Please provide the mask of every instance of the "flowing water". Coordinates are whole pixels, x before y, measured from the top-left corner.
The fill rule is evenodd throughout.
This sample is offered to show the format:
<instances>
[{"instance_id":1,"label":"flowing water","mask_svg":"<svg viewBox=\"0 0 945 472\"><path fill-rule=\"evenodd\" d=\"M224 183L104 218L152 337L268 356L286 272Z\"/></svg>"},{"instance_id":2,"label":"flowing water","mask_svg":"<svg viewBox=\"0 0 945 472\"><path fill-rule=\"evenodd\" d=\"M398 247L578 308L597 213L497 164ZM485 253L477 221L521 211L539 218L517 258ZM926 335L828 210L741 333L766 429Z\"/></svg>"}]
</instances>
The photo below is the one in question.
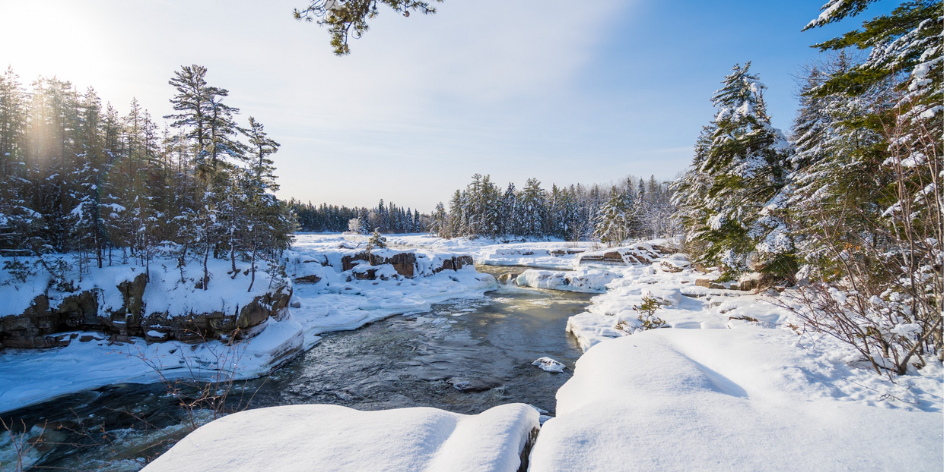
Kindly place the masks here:
<instances>
[{"instance_id":1,"label":"flowing water","mask_svg":"<svg viewBox=\"0 0 945 472\"><path fill-rule=\"evenodd\" d=\"M312 349L266 378L236 384L229 394L229 406L241 409L293 404L330 403L365 410L426 406L462 413L477 413L500 404L522 401L554 415L555 392L569 378L581 351L576 341L564 331L568 317L582 311L592 295L503 286L479 300L461 300L434 306L429 313L392 317L352 331L328 334ZM117 385L95 391L81 393L2 415L5 420L16 419L17 429L32 429L34 438L41 427L46 431L28 456L41 466L87 469L135 470L189 431L189 425L213 419L209 413L179 408L179 398L169 395L164 385ZM548 356L568 365L564 373L548 373L530 364L537 358ZM6 468L10 443L0 440L0 461ZM480 271L498 275L516 268L478 267Z\"/></svg>"}]
</instances>

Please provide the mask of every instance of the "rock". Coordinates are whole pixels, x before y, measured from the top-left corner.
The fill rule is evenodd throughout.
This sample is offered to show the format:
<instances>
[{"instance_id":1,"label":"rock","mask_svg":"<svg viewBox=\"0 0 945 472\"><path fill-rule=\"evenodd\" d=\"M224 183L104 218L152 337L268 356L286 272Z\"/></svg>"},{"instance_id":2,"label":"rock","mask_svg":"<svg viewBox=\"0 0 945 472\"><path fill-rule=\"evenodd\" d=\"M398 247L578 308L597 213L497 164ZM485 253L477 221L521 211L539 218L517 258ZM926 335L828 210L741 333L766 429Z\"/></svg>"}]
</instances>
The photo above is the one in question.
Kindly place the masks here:
<instances>
[{"instance_id":1,"label":"rock","mask_svg":"<svg viewBox=\"0 0 945 472\"><path fill-rule=\"evenodd\" d=\"M683 272L684 268L672 263L669 261L663 260L665 261L661 261L660 266L661 270L672 273L676 273Z\"/></svg>"},{"instance_id":2,"label":"rock","mask_svg":"<svg viewBox=\"0 0 945 472\"><path fill-rule=\"evenodd\" d=\"M712 289L725 289L725 287L709 279L698 279L695 281L695 285Z\"/></svg>"},{"instance_id":3,"label":"rock","mask_svg":"<svg viewBox=\"0 0 945 472\"><path fill-rule=\"evenodd\" d=\"M165 332L154 330L149 330L144 333L145 340L150 343L153 342L162 342L172 339L172 332Z\"/></svg>"},{"instance_id":4,"label":"rock","mask_svg":"<svg viewBox=\"0 0 945 472\"><path fill-rule=\"evenodd\" d=\"M151 313L141 322L141 328L144 332L153 331L170 334L170 338L187 343L199 343L224 337L236 336L243 338L252 337L251 329L260 325L270 317L281 318L284 310L288 308L292 293L291 289L280 286L276 291L255 297L253 301L231 313L224 313L217 311L209 313L192 313L188 315L172 316L165 312Z\"/></svg>"},{"instance_id":5,"label":"rock","mask_svg":"<svg viewBox=\"0 0 945 472\"><path fill-rule=\"evenodd\" d=\"M468 255L461 255L452 257L443 261L443 263L441 267L433 269L433 273L438 273L444 270L452 270L457 271L466 266L474 265L474 261L472 257Z\"/></svg>"},{"instance_id":6,"label":"rock","mask_svg":"<svg viewBox=\"0 0 945 472\"><path fill-rule=\"evenodd\" d=\"M294 301L292 301L289 306L292 308L301 308L301 304L300 301L296 300Z\"/></svg>"},{"instance_id":7,"label":"rock","mask_svg":"<svg viewBox=\"0 0 945 472\"><path fill-rule=\"evenodd\" d=\"M361 261L366 262L372 266L378 266L386 264L392 265L397 273L403 277L414 278L416 267L416 254L412 253L398 253L388 258L369 253L365 251L352 255L345 255L342 259L342 271L348 271L354 268ZM360 277L359 279L365 279Z\"/></svg>"},{"instance_id":8,"label":"rock","mask_svg":"<svg viewBox=\"0 0 945 472\"><path fill-rule=\"evenodd\" d=\"M541 357L533 362L532 365L536 366L543 370L547 372L562 373L566 367L565 364L548 357Z\"/></svg>"},{"instance_id":9,"label":"rock","mask_svg":"<svg viewBox=\"0 0 945 472\"><path fill-rule=\"evenodd\" d=\"M81 329L96 329L104 332L102 338L86 335L80 337L80 342L91 342L111 335L111 342L131 342L131 336L142 336L151 343L175 339L192 343L197 343L228 336L250 337L257 332L252 329L261 325L270 317L282 318L292 296L291 288L283 287L254 298L251 302L228 313L217 312L168 315L160 312L147 314L143 299L148 277L143 272L133 279L120 282L117 287L122 296L122 308L107 312L100 306L101 292L98 288L68 295L54 308L50 308L51 302L47 295L38 295L22 314L0 318L0 343L3 347L22 348L46 348L67 346L78 334L55 334L63 331Z\"/></svg>"},{"instance_id":10,"label":"rock","mask_svg":"<svg viewBox=\"0 0 945 472\"><path fill-rule=\"evenodd\" d=\"M737 286L739 290L746 291L751 291L760 290L771 286L774 279L767 275L759 273L752 273L742 277Z\"/></svg>"},{"instance_id":11,"label":"rock","mask_svg":"<svg viewBox=\"0 0 945 472\"><path fill-rule=\"evenodd\" d=\"M56 314L61 315L62 320L67 327L74 328L97 326L102 324L98 317L98 296L101 290L90 290L65 298L55 311Z\"/></svg>"},{"instance_id":12,"label":"rock","mask_svg":"<svg viewBox=\"0 0 945 472\"><path fill-rule=\"evenodd\" d=\"M465 393L480 392L486 391L501 385L499 382L493 379L472 379L460 377L453 377L447 380L453 387Z\"/></svg>"},{"instance_id":13,"label":"rock","mask_svg":"<svg viewBox=\"0 0 945 472\"><path fill-rule=\"evenodd\" d=\"M607 264L625 264L630 263L647 264L652 262L649 258L632 250L628 250L624 249L623 252L615 250L601 253L585 254L580 255L579 263L593 262Z\"/></svg>"},{"instance_id":14,"label":"rock","mask_svg":"<svg viewBox=\"0 0 945 472\"><path fill-rule=\"evenodd\" d=\"M516 279L520 274L513 272L508 272L500 275L497 280L501 283L507 284Z\"/></svg>"},{"instance_id":15,"label":"rock","mask_svg":"<svg viewBox=\"0 0 945 472\"><path fill-rule=\"evenodd\" d=\"M399 275L410 278L414 277L416 262L416 255L413 253L399 253L385 260L384 263L392 265Z\"/></svg>"},{"instance_id":16,"label":"rock","mask_svg":"<svg viewBox=\"0 0 945 472\"><path fill-rule=\"evenodd\" d=\"M121 282L118 286L120 292L123 298L125 313L136 317L140 317L144 309L143 297L147 282L147 274L143 273L138 275L131 281L127 281Z\"/></svg>"},{"instance_id":17,"label":"rock","mask_svg":"<svg viewBox=\"0 0 945 472\"><path fill-rule=\"evenodd\" d=\"M549 252L553 256L559 257L567 255L571 255L583 253L586 250L582 249L559 249L557 250L553 250Z\"/></svg>"},{"instance_id":18,"label":"rock","mask_svg":"<svg viewBox=\"0 0 945 472\"><path fill-rule=\"evenodd\" d=\"M654 244L650 246L653 250L660 254L672 254L674 251L671 249L664 246Z\"/></svg>"},{"instance_id":19,"label":"rock","mask_svg":"<svg viewBox=\"0 0 945 472\"><path fill-rule=\"evenodd\" d=\"M315 275L308 275L306 276L298 277L294 279L295 284L296 283L317 283L322 279Z\"/></svg>"}]
</instances>

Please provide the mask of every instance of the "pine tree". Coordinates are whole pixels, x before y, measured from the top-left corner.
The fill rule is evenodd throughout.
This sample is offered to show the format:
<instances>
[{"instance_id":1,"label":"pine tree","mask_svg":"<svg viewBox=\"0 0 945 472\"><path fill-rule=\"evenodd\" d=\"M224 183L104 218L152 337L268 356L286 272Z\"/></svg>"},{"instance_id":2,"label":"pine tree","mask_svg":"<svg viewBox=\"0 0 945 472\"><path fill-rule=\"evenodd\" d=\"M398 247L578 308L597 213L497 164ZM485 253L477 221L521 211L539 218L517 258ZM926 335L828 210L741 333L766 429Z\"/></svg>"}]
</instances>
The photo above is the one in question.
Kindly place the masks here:
<instances>
[{"instance_id":1,"label":"pine tree","mask_svg":"<svg viewBox=\"0 0 945 472\"><path fill-rule=\"evenodd\" d=\"M618 245L629 237L632 218L630 215L630 210L625 193L618 191L616 186L611 189L611 197L600 209L598 214L597 223L595 227L595 235L602 242L610 246Z\"/></svg>"},{"instance_id":2,"label":"pine tree","mask_svg":"<svg viewBox=\"0 0 945 472\"><path fill-rule=\"evenodd\" d=\"M501 208L502 216L500 226L500 233L506 235L516 235L520 234L518 224L518 199L514 183L510 182L505 192L502 197Z\"/></svg>"},{"instance_id":3,"label":"pine tree","mask_svg":"<svg viewBox=\"0 0 945 472\"><path fill-rule=\"evenodd\" d=\"M521 234L528 236L543 236L546 208L544 191L540 187L540 183L537 179L531 178L527 180L525 186L519 196L518 205L520 218Z\"/></svg>"},{"instance_id":4,"label":"pine tree","mask_svg":"<svg viewBox=\"0 0 945 472\"><path fill-rule=\"evenodd\" d=\"M780 131L772 127L763 100L764 86L749 72L750 62L743 67L737 64L723 82L723 86L712 98L719 113L706 131L711 132L711 141L688 172L705 174L707 189L699 182L703 177L694 175L684 178L688 183L676 187L677 192L705 190L704 199L696 199L680 194L680 200L693 206L684 210L688 222L695 225L688 228L693 246L702 252L697 254L700 261L709 265L722 265L732 274L754 269L785 276L793 273L793 244L782 223L770 214L762 215L761 211L785 184L786 170L785 165L790 156L790 146Z\"/></svg>"},{"instance_id":5,"label":"pine tree","mask_svg":"<svg viewBox=\"0 0 945 472\"><path fill-rule=\"evenodd\" d=\"M448 239L452 236L449 232L448 215L442 202L438 202L432 216L432 223L430 227L430 234Z\"/></svg>"},{"instance_id":6,"label":"pine tree","mask_svg":"<svg viewBox=\"0 0 945 472\"><path fill-rule=\"evenodd\" d=\"M376 228L369 239L366 249L369 252L375 249L383 249L387 247L386 238L381 235L378 228Z\"/></svg>"}]
</instances>

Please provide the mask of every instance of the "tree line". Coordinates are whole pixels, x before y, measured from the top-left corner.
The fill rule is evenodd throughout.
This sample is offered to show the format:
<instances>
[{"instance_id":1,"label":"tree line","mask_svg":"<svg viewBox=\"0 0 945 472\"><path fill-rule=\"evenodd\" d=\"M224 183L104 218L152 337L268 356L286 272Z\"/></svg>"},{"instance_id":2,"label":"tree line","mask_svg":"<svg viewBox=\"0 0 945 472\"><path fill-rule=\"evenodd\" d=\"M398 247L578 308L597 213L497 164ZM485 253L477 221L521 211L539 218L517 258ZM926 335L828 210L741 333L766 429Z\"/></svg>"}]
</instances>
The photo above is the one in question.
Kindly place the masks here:
<instances>
[{"instance_id":1,"label":"tree line","mask_svg":"<svg viewBox=\"0 0 945 472\"><path fill-rule=\"evenodd\" d=\"M535 237L553 237L568 240L598 240L613 245L632 237L669 237L676 229L672 220L673 206L667 184L659 182L652 175L648 181L630 176L619 183L609 187L595 184L588 186L579 184L561 188L554 184L550 190L543 189L537 179L529 179L520 191L511 182L504 190L492 182L490 175L475 174L466 188L455 191L447 209L442 202L437 205L431 217L430 232L445 238L482 236L494 238Z\"/></svg>"},{"instance_id":2,"label":"tree line","mask_svg":"<svg viewBox=\"0 0 945 472\"><path fill-rule=\"evenodd\" d=\"M337 232L352 231L361 234L367 234L374 230L384 233L418 233L427 231L430 219L429 215L425 215L414 209L400 207L392 203L385 206L383 199L379 202L378 206L373 208L330 205L324 203L316 207L310 202L304 204L298 200L290 199L288 203L289 207L297 217L300 230L312 232Z\"/></svg>"},{"instance_id":3,"label":"tree line","mask_svg":"<svg viewBox=\"0 0 945 472\"><path fill-rule=\"evenodd\" d=\"M204 272L200 285L206 289L210 279L206 264L210 257L230 258L235 278L237 257L253 263L253 281L258 258L270 259L288 246L295 221L287 207L272 194L278 189L272 156L280 146L267 135L262 124L250 116L242 126L235 121L240 110L225 103L229 91L207 84L205 67L192 65L175 72L169 82L176 92L170 100L176 113L163 117L170 121L162 125L134 99L125 115L109 104L104 105L93 87L81 92L66 80L40 77L25 88L11 67L0 78L0 250L5 255L77 254L80 274L91 265L102 266L136 259L146 266L155 255L174 255L182 267L193 259L202 260Z\"/></svg>"},{"instance_id":4,"label":"tree line","mask_svg":"<svg viewBox=\"0 0 945 472\"><path fill-rule=\"evenodd\" d=\"M904 373L912 361L924 366L923 355L937 352L942 359L943 265L943 45L943 3L939 1L908 1L890 13L865 22L863 28L814 46L832 55L807 69L802 81L799 108L789 142L779 130L773 128L764 101L764 87L748 65L736 65L712 99L718 113L697 139L694 160L683 178L672 185L690 253L703 264L722 267L727 278L755 270L786 282L800 284L800 315L812 326L856 346L876 369ZM843 2L832 0L807 28L814 28L860 14L870 2Z\"/></svg>"}]
</instances>

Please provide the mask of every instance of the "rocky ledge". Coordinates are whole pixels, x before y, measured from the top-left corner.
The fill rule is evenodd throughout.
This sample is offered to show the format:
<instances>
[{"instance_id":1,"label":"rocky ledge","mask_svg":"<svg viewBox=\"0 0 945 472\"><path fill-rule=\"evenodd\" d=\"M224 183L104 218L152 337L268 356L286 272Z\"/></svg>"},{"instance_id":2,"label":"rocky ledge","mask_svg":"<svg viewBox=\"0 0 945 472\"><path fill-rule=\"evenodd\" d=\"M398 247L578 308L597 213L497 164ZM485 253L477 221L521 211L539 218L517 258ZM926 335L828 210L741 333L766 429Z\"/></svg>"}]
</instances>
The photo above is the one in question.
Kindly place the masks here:
<instances>
[{"instance_id":1,"label":"rocky ledge","mask_svg":"<svg viewBox=\"0 0 945 472\"><path fill-rule=\"evenodd\" d=\"M149 343L176 340L188 343L198 343L217 339L246 338L258 334L259 328L269 317L279 317L288 305L292 294L291 284L257 273L257 290L247 291L250 278L241 272L239 278L229 275L223 270L212 271L212 281L206 291L199 288L199 280L182 278L177 271L169 272L167 266L154 264L147 273L139 267L126 267L95 269L82 282L54 285L32 281L0 287L0 298L10 292L4 315L0 317L0 348L43 348L64 347L75 341L90 341L94 336L79 336L75 331L94 331L113 342L129 342L132 336L144 337ZM109 279L116 282L112 285L103 282Z\"/></svg>"}]
</instances>

